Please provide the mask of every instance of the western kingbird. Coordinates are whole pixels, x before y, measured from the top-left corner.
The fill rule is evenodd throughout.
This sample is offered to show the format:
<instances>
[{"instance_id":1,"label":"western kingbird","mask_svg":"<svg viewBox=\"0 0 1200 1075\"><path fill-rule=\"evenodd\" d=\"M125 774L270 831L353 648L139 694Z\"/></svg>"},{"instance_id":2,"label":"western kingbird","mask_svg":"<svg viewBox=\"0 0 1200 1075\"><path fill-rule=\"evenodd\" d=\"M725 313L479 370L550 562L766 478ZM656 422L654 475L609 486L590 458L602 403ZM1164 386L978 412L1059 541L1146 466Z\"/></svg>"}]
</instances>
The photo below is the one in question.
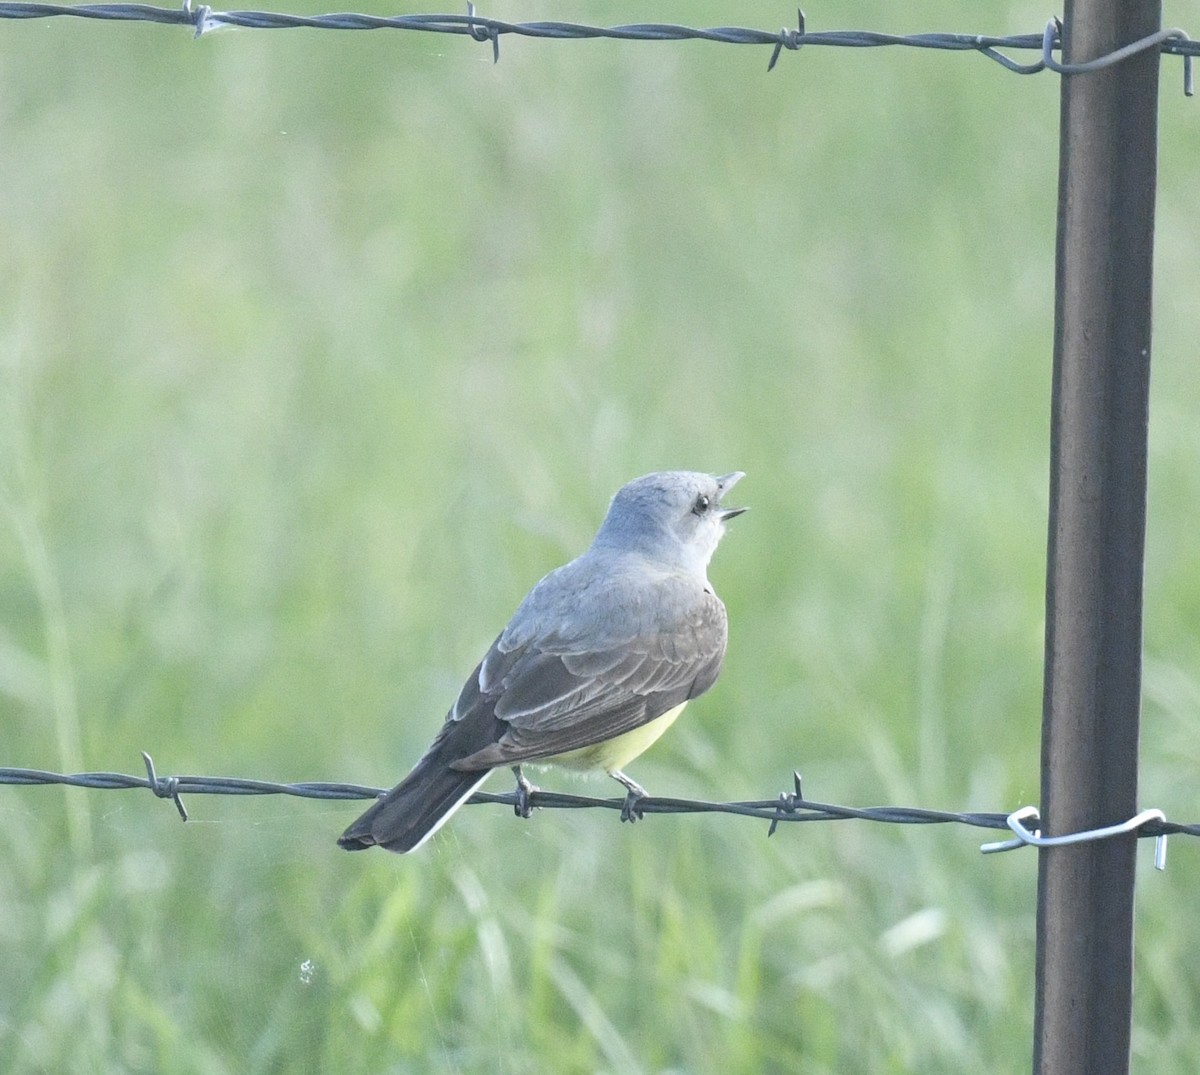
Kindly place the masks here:
<instances>
[{"instance_id":1,"label":"western kingbird","mask_svg":"<svg viewBox=\"0 0 1200 1075\"><path fill-rule=\"evenodd\" d=\"M713 475L680 471L649 474L619 489L588 551L547 575L531 590L462 689L433 743L409 774L347 829L337 843L349 851L377 845L402 854L421 846L497 767L512 766L521 796L517 811L528 816L529 783L521 773L522 763L543 762L607 772L628 790L623 817L636 817L636 801L647 793L620 770L661 736L688 702L713 686L721 668L727 643L727 611L707 580L707 567L724 531L724 523L746 509L721 507L721 498L744 474Z\"/></svg>"}]
</instances>

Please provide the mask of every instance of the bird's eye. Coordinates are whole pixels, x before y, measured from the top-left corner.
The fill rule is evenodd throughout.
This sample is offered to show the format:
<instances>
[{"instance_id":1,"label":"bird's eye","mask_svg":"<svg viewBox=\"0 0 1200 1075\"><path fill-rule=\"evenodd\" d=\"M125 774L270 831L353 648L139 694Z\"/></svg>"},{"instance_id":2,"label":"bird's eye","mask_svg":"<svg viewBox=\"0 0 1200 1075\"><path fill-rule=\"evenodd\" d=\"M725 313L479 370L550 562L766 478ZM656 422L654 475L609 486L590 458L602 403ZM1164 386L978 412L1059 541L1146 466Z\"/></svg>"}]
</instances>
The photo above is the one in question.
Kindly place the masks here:
<instances>
[{"instance_id":1,"label":"bird's eye","mask_svg":"<svg viewBox=\"0 0 1200 1075\"><path fill-rule=\"evenodd\" d=\"M697 498L692 509L693 513L699 516L703 515L710 508L710 500L708 496L704 494L700 494Z\"/></svg>"}]
</instances>

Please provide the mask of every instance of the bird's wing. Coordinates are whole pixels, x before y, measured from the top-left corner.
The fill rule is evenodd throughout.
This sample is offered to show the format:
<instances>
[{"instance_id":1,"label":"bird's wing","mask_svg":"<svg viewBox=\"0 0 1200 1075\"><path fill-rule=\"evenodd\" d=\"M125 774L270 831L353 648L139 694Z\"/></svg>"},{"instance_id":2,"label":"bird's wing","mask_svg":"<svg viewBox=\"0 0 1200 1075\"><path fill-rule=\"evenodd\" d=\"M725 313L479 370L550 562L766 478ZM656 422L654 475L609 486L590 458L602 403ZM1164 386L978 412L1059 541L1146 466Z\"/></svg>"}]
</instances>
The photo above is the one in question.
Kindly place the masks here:
<instances>
[{"instance_id":1,"label":"bird's wing","mask_svg":"<svg viewBox=\"0 0 1200 1075\"><path fill-rule=\"evenodd\" d=\"M727 629L725 607L711 591L697 584L688 591L689 602L667 622L652 622L622 636L612 631L600 644L554 631L508 643L502 634L465 687L449 718L492 729L493 742L451 763L458 769L479 769L548 757L605 741L640 726L708 689L718 676L725 650ZM679 608L678 593L657 607Z\"/></svg>"}]
</instances>

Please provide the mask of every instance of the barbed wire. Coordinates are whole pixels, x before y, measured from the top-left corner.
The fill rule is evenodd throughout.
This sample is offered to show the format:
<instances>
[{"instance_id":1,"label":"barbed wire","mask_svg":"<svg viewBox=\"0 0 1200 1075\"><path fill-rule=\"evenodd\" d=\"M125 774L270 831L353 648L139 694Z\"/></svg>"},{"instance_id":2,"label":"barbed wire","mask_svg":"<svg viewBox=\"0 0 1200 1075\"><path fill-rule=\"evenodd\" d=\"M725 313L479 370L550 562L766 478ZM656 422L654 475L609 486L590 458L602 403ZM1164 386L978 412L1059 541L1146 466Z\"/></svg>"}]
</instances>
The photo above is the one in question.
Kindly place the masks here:
<instances>
[{"instance_id":1,"label":"barbed wire","mask_svg":"<svg viewBox=\"0 0 1200 1075\"><path fill-rule=\"evenodd\" d=\"M1178 834L1200 837L1200 824L1171 823L1160 810L1145 810L1122 824L1051 837L1041 836L1037 807L1026 806L1010 813L945 811L908 807L850 807L804 799L800 774L793 773L794 789L771 800L720 802L650 796L636 801L635 814L687 814L716 813L748 817L769 822L768 836L773 835L780 823L855 820L892 824L956 824L994 830L1011 830L1013 838L980 846L984 853L996 853L1028 845L1041 847L1092 841L1130 834L1156 840L1155 867L1163 869L1166 863L1166 836ZM63 774L36 769L0 767L0 784L72 786L96 790L142 789L173 802L182 820L190 819L181 795L188 794L231 795L284 795L323 800L357 800L377 798L388 790L349 783L323 782L281 783L247 778L196 776L159 776L149 754L142 752L146 777L110 772ZM474 792L466 804L506 804L519 813L523 806L547 809L608 809L624 813L628 808L625 798L599 798L533 789L526 797L515 791L507 793Z\"/></svg>"},{"instance_id":2,"label":"barbed wire","mask_svg":"<svg viewBox=\"0 0 1200 1075\"><path fill-rule=\"evenodd\" d=\"M1183 59L1185 95L1193 96L1192 58L1200 54L1200 45L1180 29L1165 29L1093 60L1074 64L1060 63L1053 55L1062 48L1062 22L1052 17L1040 34L1002 36L944 33L901 35L859 30L807 31L804 11L798 11L798 27L772 31L742 27L695 28L672 24L648 23L605 27L554 21L515 23L477 15L474 4L468 3L466 15L430 14L379 16L356 13L338 13L311 16L257 11L217 11L206 5L193 6L189 0L177 9L122 3L73 5L0 1L0 19L66 17L188 26L197 38L222 28L364 30L388 29L467 36L476 42L492 44L493 60L498 61L500 37L510 35L543 39L572 40L605 38L627 41L673 41L690 40L770 46L772 51L767 70L774 68L782 52L815 46L866 48L892 46L976 52L1019 74L1034 74L1047 69L1064 75L1098 71L1151 48ZM999 50L1041 50L1041 59L1030 64L1021 64Z\"/></svg>"}]
</instances>

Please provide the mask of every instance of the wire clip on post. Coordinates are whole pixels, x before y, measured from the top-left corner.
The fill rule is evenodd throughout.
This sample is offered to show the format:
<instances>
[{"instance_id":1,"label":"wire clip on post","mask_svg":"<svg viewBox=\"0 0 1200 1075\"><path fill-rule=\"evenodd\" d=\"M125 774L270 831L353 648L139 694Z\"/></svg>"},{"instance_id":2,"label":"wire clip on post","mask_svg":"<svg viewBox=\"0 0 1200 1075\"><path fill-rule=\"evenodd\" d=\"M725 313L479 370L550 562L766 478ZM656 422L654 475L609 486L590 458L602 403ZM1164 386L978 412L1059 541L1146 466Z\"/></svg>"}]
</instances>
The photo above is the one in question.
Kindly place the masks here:
<instances>
[{"instance_id":1,"label":"wire clip on post","mask_svg":"<svg viewBox=\"0 0 1200 1075\"><path fill-rule=\"evenodd\" d=\"M1071 64L1062 63L1054 59L1054 49L1062 49L1063 22L1055 16L1049 20L1043 32L1041 62L1032 66L1033 71L1045 69L1064 75L1088 73L1104 69L1149 49L1160 51L1167 42L1176 41L1186 43L1191 40L1188 34L1181 29L1164 29L1089 61ZM1182 51L1185 96L1192 97L1194 92L1192 52Z\"/></svg>"},{"instance_id":2,"label":"wire clip on post","mask_svg":"<svg viewBox=\"0 0 1200 1075\"><path fill-rule=\"evenodd\" d=\"M1008 851L1027 845L1043 848L1097 841L1135 832L1151 822L1167 823L1163 811L1156 809L1146 809L1124 822L1100 828L1055 836L1042 836L1040 828L1029 829L1023 822L1032 819L1040 820L1038 808L1031 806L1025 806L1010 814L1006 820L1009 828L1016 834L1015 838L981 845L981 852L985 854ZM1167 854L1167 832L1155 833L1155 869L1165 870Z\"/></svg>"}]
</instances>

